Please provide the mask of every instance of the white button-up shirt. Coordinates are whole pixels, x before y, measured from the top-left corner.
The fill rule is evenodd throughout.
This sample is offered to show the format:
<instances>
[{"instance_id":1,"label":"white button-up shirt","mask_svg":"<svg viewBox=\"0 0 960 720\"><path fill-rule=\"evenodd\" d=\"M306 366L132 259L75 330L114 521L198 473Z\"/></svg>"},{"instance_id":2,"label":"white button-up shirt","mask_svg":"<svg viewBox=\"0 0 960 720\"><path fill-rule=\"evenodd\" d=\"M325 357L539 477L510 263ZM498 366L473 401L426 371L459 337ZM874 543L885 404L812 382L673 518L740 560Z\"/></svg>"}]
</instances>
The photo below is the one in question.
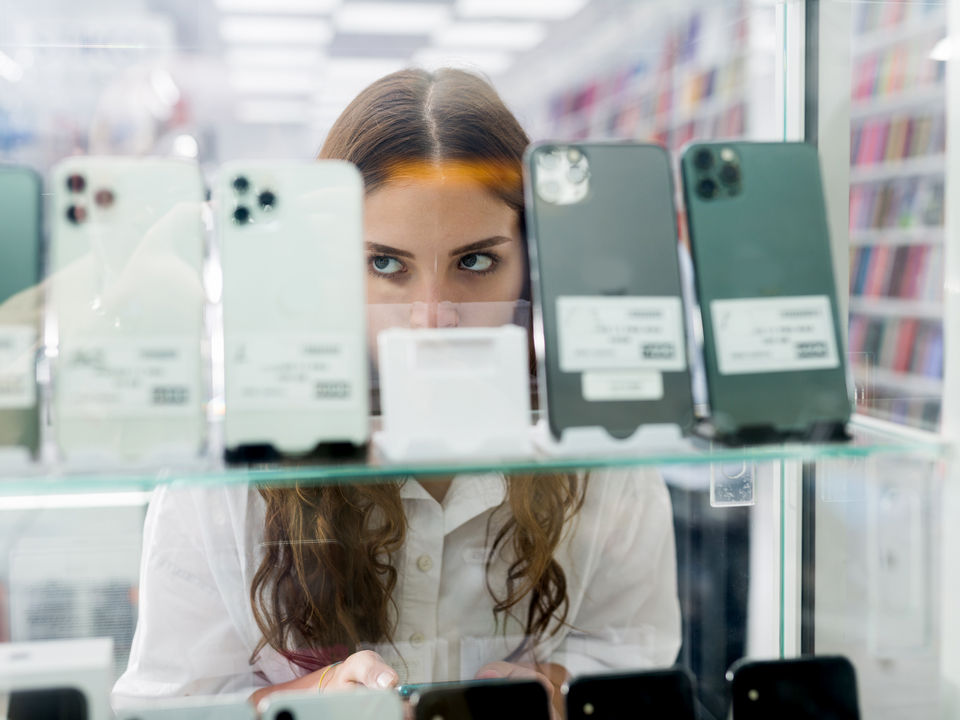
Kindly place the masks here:
<instances>
[{"instance_id":1,"label":"white button-up shirt","mask_svg":"<svg viewBox=\"0 0 960 720\"><path fill-rule=\"evenodd\" d=\"M261 636L251 610L250 585L262 557L265 504L254 487L219 486L208 488L159 488L151 501L144 528L139 617L128 667L114 687L115 706L163 696L254 692L257 688L288 681L306 672L269 647L249 662ZM536 648L536 659L564 665L573 674L612 668L640 668L673 664L681 641L671 504L664 483L654 470L602 470L589 473L582 509L570 523L554 556L566 573L569 608L566 624ZM485 563L489 551L488 520L505 499L505 479L498 475L457 476L440 504L415 479L403 482L401 496L408 523L404 548L397 556L398 584L394 591L397 613L393 643L372 646L399 672L402 681L417 682L470 678L487 662L503 659L522 641L523 625L513 616L494 622L494 600L486 586ZM502 595L509 559L499 550L489 573L490 585ZM525 599L516 609L521 617L527 612Z\"/></svg>"}]
</instances>

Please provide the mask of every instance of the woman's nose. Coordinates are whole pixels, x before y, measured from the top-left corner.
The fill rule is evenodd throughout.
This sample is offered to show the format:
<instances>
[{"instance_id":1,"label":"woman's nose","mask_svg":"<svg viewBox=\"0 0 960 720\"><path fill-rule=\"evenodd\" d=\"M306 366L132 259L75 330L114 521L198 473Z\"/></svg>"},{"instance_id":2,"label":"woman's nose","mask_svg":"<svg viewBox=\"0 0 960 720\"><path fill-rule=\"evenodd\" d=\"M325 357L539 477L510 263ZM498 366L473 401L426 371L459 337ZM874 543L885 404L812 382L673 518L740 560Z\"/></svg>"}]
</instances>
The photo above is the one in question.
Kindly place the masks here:
<instances>
[{"instance_id":1,"label":"woman's nose","mask_svg":"<svg viewBox=\"0 0 960 720\"><path fill-rule=\"evenodd\" d=\"M436 328L455 327L459 325L459 314L456 304L448 301L430 302L416 301L411 304L410 317L410 327L419 328Z\"/></svg>"}]
</instances>

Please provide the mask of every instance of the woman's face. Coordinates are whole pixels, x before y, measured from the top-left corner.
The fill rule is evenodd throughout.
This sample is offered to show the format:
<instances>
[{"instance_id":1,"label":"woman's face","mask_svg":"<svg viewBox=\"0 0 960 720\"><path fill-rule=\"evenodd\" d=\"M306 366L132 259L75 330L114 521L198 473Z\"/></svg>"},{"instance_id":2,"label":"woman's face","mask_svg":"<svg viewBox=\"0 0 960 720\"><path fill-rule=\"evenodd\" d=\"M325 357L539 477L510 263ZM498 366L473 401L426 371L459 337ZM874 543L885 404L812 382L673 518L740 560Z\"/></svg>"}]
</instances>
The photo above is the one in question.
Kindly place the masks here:
<instances>
[{"instance_id":1,"label":"woman's face","mask_svg":"<svg viewBox=\"0 0 960 720\"><path fill-rule=\"evenodd\" d=\"M465 181L415 180L390 183L369 194L365 202L365 233L367 261L367 300L373 314L379 311L385 316L373 325L408 324L417 327L469 325L494 325L509 322L524 285L526 269L518 213L480 184Z\"/></svg>"}]
</instances>

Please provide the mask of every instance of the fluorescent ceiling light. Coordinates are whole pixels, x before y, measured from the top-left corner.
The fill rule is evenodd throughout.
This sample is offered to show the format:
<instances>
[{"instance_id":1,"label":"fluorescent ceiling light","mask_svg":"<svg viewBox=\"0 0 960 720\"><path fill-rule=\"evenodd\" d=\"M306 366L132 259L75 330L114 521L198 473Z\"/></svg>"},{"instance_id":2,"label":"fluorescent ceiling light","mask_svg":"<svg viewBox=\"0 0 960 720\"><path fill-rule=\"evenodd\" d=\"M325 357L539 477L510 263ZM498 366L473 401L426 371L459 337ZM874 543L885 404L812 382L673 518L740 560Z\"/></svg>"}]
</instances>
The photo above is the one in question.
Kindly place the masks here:
<instances>
[{"instance_id":1,"label":"fluorescent ceiling light","mask_svg":"<svg viewBox=\"0 0 960 720\"><path fill-rule=\"evenodd\" d=\"M309 119L309 105L303 101L269 100L244 100L237 104L235 116L239 122L254 124L305 124Z\"/></svg>"},{"instance_id":2,"label":"fluorescent ceiling light","mask_svg":"<svg viewBox=\"0 0 960 720\"><path fill-rule=\"evenodd\" d=\"M216 0L217 7L225 12L272 14L328 14L340 6L342 0Z\"/></svg>"},{"instance_id":3,"label":"fluorescent ceiling light","mask_svg":"<svg viewBox=\"0 0 960 720\"><path fill-rule=\"evenodd\" d=\"M220 26L221 36L230 43L263 43L286 44L284 43L323 45L329 42L333 34L329 23L321 19L303 19L281 18L266 16L229 16L222 19Z\"/></svg>"},{"instance_id":4,"label":"fluorescent ceiling light","mask_svg":"<svg viewBox=\"0 0 960 720\"><path fill-rule=\"evenodd\" d=\"M525 18L551 20L559 20L572 16L586 5L588 0L458 0L457 7L458 14L465 18Z\"/></svg>"},{"instance_id":5,"label":"fluorescent ceiling light","mask_svg":"<svg viewBox=\"0 0 960 720\"><path fill-rule=\"evenodd\" d=\"M342 6L336 17L337 28L342 32L364 34L429 34L448 21L450 17L449 7L432 3L396 2L350 2Z\"/></svg>"},{"instance_id":6,"label":"fluorescent ceiling light","mask_svg":"<svg viewBox=\"0 0 960 720\"><path fill-rule=\"evenodd\" d=\"M231 70L229 77L231 86L237 91L243 93L309 95L316 91L319 80L314 74L306 73L273 72L267 71L243 71Z\"/></svg>"},{"instance_id":7,"label":"fluorescent ceiling light","mask_svg":"<svg viewBox=\"0 0 960 720\"><path fill-rule=\"evenodd\" d=\"M934 47L929 54L929 58L938 61L946 62L953 58L954 50L954 38L949 36L940 40Z\"/></svg>"},{"instance_id":8,"label":"fluorescent ceiling light","mask_svg":"<svg viewBox=\"0 0 960 720\"><path fill-rule=\"evenodd\" d=\"M416 53L413 57L413 62L417 65L431 70L443 67L456 67L480 72L491 75L500 74L510 67L513 58L510 53L498 51L446 51L434 48L429 48Z\"/></svg>"},{"instance_id":9,"label":"fluorescent ceiling light","mask_svg":"<svg viewBox=\"0 0 960 720\"><path fill-rule=\"evenodd\" d=\"M286 67L293 68L307 68L320 65L324 56L320 51L308 48L287 48L280 47L253 47L233 48L227 51L225 56L227 65L241 67L266 68Z\"/></svg>"},{"instance_id":10,"label":"fluorescent ceiling light","mask_svg":"<svg viewBox=\"0 0 960 720\"><path fill-rule=\"evenodd\" d=\"M433 42L437 47L483 48L500 48L520 51L528 50L542 42L546 34L545 25L537 22L458 22L442 28L434 33Z\"/></svg>"}]
</instances>

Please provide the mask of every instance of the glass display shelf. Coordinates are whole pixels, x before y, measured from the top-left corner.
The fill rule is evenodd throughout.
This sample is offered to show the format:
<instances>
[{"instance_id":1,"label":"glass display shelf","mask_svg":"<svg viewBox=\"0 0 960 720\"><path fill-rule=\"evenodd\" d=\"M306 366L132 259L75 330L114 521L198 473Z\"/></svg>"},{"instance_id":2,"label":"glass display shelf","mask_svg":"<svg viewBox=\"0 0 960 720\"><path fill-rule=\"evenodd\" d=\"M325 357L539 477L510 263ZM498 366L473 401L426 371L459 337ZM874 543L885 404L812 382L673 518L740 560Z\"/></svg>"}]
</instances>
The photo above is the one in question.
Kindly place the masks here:
<instances>
[{"instance_id":1,"label":"glass display shelf","mask_svg":"<svg viewBox=\"0 0 960 720\"><path fill-rule=\"evenodd\" d=\"M603 454L576 456L546 456L541 454L514 458L471 458L460 461L414 462L391 462L381 459L372 445L364 456L326 461L315 458L286 460L279 462L229 465L219 460L198 461L194 464L128 468L112 467L97 469L37 464L32 468L14 473L0 472L0 497L130 491L146 491L163 484L193 485L244 484L279 485L377 482L387 478L493 473L531 474L612 468L680 466L787 461L806 462L865 458L880 455L890 455L945 459L952 447L938 435L910 430L864 416L856 416L849 427L853 439L847 442L804 443L798 442L730 447L696 437L687 438L670 446L638 454Z\"/></svg>"}]
</instances>

